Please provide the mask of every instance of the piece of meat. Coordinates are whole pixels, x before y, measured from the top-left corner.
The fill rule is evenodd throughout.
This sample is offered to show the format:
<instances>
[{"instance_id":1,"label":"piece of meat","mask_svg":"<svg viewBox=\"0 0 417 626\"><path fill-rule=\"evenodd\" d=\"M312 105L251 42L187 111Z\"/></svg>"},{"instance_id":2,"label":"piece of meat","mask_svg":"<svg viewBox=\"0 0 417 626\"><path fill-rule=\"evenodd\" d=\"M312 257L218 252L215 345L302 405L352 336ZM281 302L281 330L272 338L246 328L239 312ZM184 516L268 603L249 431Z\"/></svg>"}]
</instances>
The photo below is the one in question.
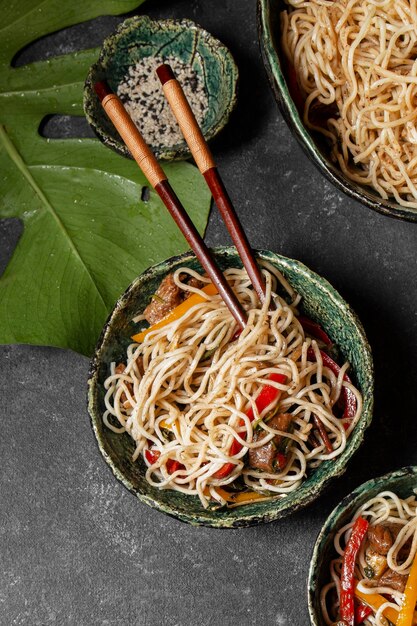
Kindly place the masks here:
<instances>
[{"instance_id":1,"label":"piece of meat","mask_svg":"<svg viewBox=\"0 0 417 626\"><path fill-rule=\"evenodd\" d=\"M200 289L206 284L202 281L192 276L188 281L187 284L192 287ZM194 292L186 291L185 290L184 295L185 299L188 299L193 293Z\"/></svg>"},{"instance_id":2,"label":"piece of meat","mask_svg":"<svg viewBox=\"0 0 417 626\"><path fill-rule=\"evenodd\" d=\"M386 556L388 552L392 546L394 542L393 534L390 529L387 525L377 524L373 526L369 526L367 535L370 547L374 551L381 555Z\"/></svg>"},{"instance_id":3,"label":"piece of meat","mask_svg":"<svg viewBox=\"0 0 417 626\"><path fill-rule=\"evenodd\" d=\"M402 563L408 558L412 545L413 536L410 536L403 546L399 550L397 559L398 563ZM403 525L394 523L388 523L387 526L389 528L393 538L393 543L395 542L399 533L404 527Z\"/></svg>"},{"instance_id":4,"label":"piece of meat","mask_svg":"<svg viewBox=\"0 0 417 626\"><path fill-rule=\"evenodd\" d=\"M396 540L399 533L403 527L403 525L390 522L389 523L379 524L369 527L368 532L368 539L370 548L382 555L386 555ZM400 563L405 561L409 555L412 543L412 537L410 537L398 552L398 562Z\"/></svg>"},{"instance_id":5,"label":"piece of meat","mask_svg":"<svg viewBox=\"0 0 417 626\"><path fill-rule=\"evenodd\" d=\"M169 312L183 301L183 296L184 292L176 285L173 278L173 274L168 274L162 281L155 295L152 299L150 303L145 309L143 314L146 320L152 325L164 318Z\"/></svg>"},{"instance_id":6,"label":"piece of meat","mask_svg":"<svg viewBox=\"0 0 417 626\"><path fill-rule=\"evenodd\" d=\"M282 442L283 436L281 435L276 435L270 442L258 448L251 448L249 451L249 463L250 467L273 473L274 471L274 461L277 455L277 449ZM284 432L288 432L294 416L285 413L273 416L267 423L270 428ZM253 441L255 442L264 438L266 433L262 428L254 433Z\"/></svg>"},{"instance_id":7,"label":"piece of meat","mask_svg":"<svg viewBox=\"0 0 417 626\"><path fill-rule=\"evenodd\" d=\"M403 593L405 589L406 584L408 577L407 575L401 574L388 568L380 578L377 585L391 588Z\"/></svg>"}]
</instances>

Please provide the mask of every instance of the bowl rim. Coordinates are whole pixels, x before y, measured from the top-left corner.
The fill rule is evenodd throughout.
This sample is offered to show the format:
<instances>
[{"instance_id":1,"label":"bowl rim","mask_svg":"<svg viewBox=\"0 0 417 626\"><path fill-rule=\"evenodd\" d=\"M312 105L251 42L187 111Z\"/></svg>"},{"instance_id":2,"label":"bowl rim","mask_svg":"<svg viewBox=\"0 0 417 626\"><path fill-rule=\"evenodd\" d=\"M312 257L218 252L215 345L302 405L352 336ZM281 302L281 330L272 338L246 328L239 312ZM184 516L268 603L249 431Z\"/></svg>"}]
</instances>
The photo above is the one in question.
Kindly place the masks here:
<instances>
[{"instance_id":1,"label":"bowl rim","mask_svg":"<svg viewBox=\"0 0 417 626\"><path fill-rule=\"evenodd\" d=\"M130 30L133 25L139 28L146 28L152 31L165 26L178 29L198 31L211 46L216 49L227 63L228 69L228 75L231 79L231 89L227 104L224 108L222 115L210 127L205 133L205 137L208 142L215 137L226 125L237 104L237 100L239 80L239 70L231 52L225 44L196 22L188 18L181 18L155 19L145 15L136 15L127 18L117 26L115 30L103 40L97 61L90 66L85 81L83 91L83 107L85 116L90 126L96 135L106 146L110 147L119 154L128 158L133 158L130 152L123 142L119 141L102 130L102 126L98 124L94 112L93 102L96 98L93 86L93 76L96 71L105 71L104 63L112 56L112 41L116 38L120 38L125 31ZM176 146L167 147L163 146L156 147L149 144L153 152L158 159L166 161L189 159L192 155L184 139Z\"/></svg>"},{"instance_id":2,"label":"bowl rim","mask_svg":"<svg viewBox=\"0 0 417 626\"><path fill-rule=\"evenodd\" d=\"M251 512L251 505L242 508L243 513L238 519L232 516L229 520L209 515L210 511L202 509L199 514L189 513L171 504L168 505L158 499L140 492L115 464L105 449L97 424L102 417L96 414L94 404L94 390L98 383L98 374L101 350L105 343L113 321L118 315L119 310L129 298L131 294L150 278L155 275L155 270L161 268L167 274L167 264L170 266L195 259L195 255L190 251L171 257L148 268L136 278L119 298L105 323L98 340L90 364L87 389L87 407L91 424L99 450L117 480L139 499L152 507L175 518L193 525L220 528L230 528L245 527L275 521L295 512L311 503L326 489L330 482L343 474L351 458L357 451L363 442L365 432L372 420L374 397L374 375L372 353L361 322L350 306L327 280L310 269L301 262L267 250L254 250L256 256L271 262L276 261L280 270L295 268L299 275L311 281L318 283L335 306L342 307L347 317L356 329L361 346L361 352L364 357L364 368L366 372L366 381L363 386L363 410L360 420L351 436L352 444L338 457L327 462L332 469L329 473L322 477L319 483L308 484L314 477L315 471L293 492L286 498L279 498L265 502L265 513L261 515ZM235 247L220 246L210 249L216 255L224 255L239 259ZM292 503L292 495L301 492L304 496ZM245 516L243 509L247 512Z\"/></svg>"},{"instance_id":3,"label":"bowl rim","mask_svg":"<svg viewBox=\"0 0 417 626\"><path fill-rule=\"evenodd\" d=\"M281 67L280 55L272 42L273 36L270 31L271 11L270 0L257 0L257 19L258 39L265 70L277 104L288 126L305 153L322 174L337 188L363 205L383 215L409 222L417 222L417 210L401 206L395 202L374 196L372 188L368 190L365 186L355 185L347 178L343 174L339 168L329 161L318 147L313 138L303 123L296 106L290 95L285 77Z\"/></svg>"},{"instance_id":4,"label":"bowl rim","mask_svg":"<svg viewBox=\"0 0 417 626\"><path fill-rule=\"evenodd\" d=\"M341 500L337 506L331 511L318 534L313 549L308 573L307 590L308 610L312 626L324 626L324 622L319 620L320 617L315 610L314 603L317 594L318 566L321 553L336 530L339 526L345 515L353 514L361 503L360 501L367 495L370 490L378 491L387 487L387 482L390 482L408 477L415 477L417 486L417 466L409 465L370 479L358 486Z\"/></svg>"}]
</instances>

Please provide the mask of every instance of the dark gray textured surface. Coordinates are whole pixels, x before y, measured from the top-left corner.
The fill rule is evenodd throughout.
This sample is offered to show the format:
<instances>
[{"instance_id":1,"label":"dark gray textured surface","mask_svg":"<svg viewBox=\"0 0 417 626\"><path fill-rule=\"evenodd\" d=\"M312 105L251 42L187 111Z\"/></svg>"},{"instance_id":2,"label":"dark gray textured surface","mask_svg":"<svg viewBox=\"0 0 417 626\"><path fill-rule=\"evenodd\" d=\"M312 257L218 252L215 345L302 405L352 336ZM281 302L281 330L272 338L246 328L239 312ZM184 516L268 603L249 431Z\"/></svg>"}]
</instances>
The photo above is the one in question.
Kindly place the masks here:
<instances>
[{"instance_id":1,"label":"dark gray textured surface","mask_svg":"<svg viewBox=\"0 0 417 626\"><path fill-rule=\"evenodd\" d=\"M192 528L145 507L115 481L98 452L85 408L88 360L68 351L20 346L0 347L1 438L0 517L0 624L11 625L66 624L216 626L221 624L303 626L309 622L306 605L306 577L313 543L322 522L339 499L367 478L404 465L417 463L416 438L417 393L416 388L417 314L416 260L417 226L389 219L364 208L333 189L306 159L279 115L264 74L257 43L254 0L156 0L144 4L139 11L158 17L191 17L231 47L241 71L240 104L228 127L212 147L225 181L253 245L298 258L331 281L361 317L373 348L376 365L376 404L374 421L365 445L349 466L349 471L314 506L282 522L247 530L227 531ZM104 18L66 30L35 43L19 56L18 63L99 44L122 18ZM53 136L90 133L81 121L52 119L45 125L44 132ZM206 237L209 245L229 243L216 212L212 213ZM0 226L0 246L4 258L17 237L18 227L11 223Z\"/></svg>"}]
</instances>

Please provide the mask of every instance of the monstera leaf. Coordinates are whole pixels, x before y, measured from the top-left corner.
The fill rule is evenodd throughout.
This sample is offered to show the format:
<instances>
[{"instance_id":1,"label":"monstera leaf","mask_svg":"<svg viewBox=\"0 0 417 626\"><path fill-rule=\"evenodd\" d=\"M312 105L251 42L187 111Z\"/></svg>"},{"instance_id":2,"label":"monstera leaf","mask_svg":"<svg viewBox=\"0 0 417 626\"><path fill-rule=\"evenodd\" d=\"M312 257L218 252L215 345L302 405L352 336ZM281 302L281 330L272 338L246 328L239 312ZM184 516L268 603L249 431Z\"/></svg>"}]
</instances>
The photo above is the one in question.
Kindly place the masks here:
<instances>
[{"instance_id":1,"label":"monstera leaf","mask_svg":"<svg viewBox=\"0 0 417 626\"><path fill-rule=\"evenodd\" d=\"M44 34L104 14L116 14L133 9L140 4L138 0L73 0L22 0L3 4L0 41L0 217L18 217L23 221L24 231L0 282L0 343L25 343L70 348L83 354L90 355L109 310L130 281L148 266L188 247L163 205L152 190L147 201L141 200L146 182L135 163L115 154L93 139L48 140L40 136L38 130L42 119L49 114L82 115L82 90L88 68L97 58L99 50L88 50L16 68L11 67L11 60L21 48ZM208 215L210 200L203 180L194 166L185 163L167 165L165 171L201 233L204 229Z\"/></svg>"}]
</instances>

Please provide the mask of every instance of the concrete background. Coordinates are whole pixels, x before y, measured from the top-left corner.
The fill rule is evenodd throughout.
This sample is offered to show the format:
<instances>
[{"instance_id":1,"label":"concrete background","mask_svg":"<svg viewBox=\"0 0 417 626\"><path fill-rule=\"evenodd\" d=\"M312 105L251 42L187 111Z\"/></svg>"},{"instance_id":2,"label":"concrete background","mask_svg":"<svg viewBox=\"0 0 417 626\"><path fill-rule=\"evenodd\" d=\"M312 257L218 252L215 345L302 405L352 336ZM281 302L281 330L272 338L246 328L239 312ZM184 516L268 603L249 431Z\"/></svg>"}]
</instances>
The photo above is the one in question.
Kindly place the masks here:
<instances>
[{"instance_id":1,"label":"concrete background","mask_svg":"<svg viewBox=\"0 0 417 626\"><path fill-rule=\"evenodd\" d=\"M365 444L349 465L348 472L311 507L284 521L245 530L227 531L192 528L142 505L116 481L100 455L91 430L85 404L88 360L69 351L25 346L0 347L1 458L0 517L0 624L9 625L71 624L82 625L216 626L221 625L304 626L309 622L306 599L306 579L314 540L327 515L341 498L366 479L417 461L416 436L417 399L416 394L417 310L416 263L417 226L378 215L335 190L310 163L297 144L280 115L269 88L258 49L254 0L155 0L144 4L138 11L156 17L188 17L200 23L231 48L241 71L240 102L230 124L212 146L221 171L253 246L270 249L302 261L329 280L355 309L364 325L374 352L376 371L376 401L374 419ZM99 44L123 18L101 18L42 39L18 55L18 64ZM91 135L84 120L50 120L43 131L51 136ZM20 231L18 222L1 222L0 241L3 263L12 250ZM210 245L229 243L216 211L212 211L206 237Z\"/></svg>"}]
</instances>

